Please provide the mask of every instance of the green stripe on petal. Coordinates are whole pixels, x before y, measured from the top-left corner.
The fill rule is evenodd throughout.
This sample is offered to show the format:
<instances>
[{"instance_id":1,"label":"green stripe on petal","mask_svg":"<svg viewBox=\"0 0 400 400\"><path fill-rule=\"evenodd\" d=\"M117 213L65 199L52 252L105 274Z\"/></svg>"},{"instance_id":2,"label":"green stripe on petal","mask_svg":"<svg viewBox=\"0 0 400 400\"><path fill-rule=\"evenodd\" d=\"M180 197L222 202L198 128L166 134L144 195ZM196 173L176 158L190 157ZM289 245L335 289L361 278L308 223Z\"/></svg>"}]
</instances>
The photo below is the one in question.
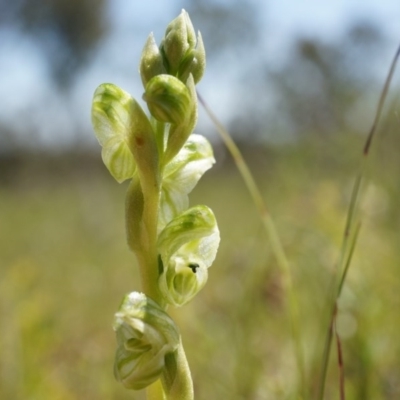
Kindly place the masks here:
<instances>
[{"instance_id":1,"label":"green stripe on petal","mask_svg":"<svg viewBox=\"0 0 400 400\"><path fill-rule=\"evenodd\" d=\"M205 206L195 206L182 213L167 224L158 239L158 249L162 263L162 271L159 278L159 289L168 303L177 306L181 306L190 301L205 284L208 277L208 269L215 259L220 239L219 232L215 217L211 210Z\"/></svg>"},{"instance_id":2,"label":"green stripe on petal","mask_svg":"<svg viewBox=\"0 0 400 400\"><path fill-rule=\"evenodd\" d=\"M163 159L163 165L168 164L179 152L185 143L195 127L198 118L197 99L197 95L193 76L190 74L186 82L186 85L190 99L190 103L187 103L185 118L181 123L172 124L169 131L166 150Z\"/></svg>"},{"instance_id":3,"label":"green stripe on petal","mask_svg":"<svg viewBox=\"0 0 400 400\"><path fill-rule=\"evenodd\" d=\"M125 142L121 142L118 138L112 138L103 148L101 153L103 162L107 167L114 178L120 183L127 179L131 178L133 176L135 169L135 165L132 154Z\"/></svg>"},{"instance_id":4,"label":"green stripe on petal","mask_svg":"<svg viewBox=\"0 0 400 400\"><path fill-rule=\"evenodd\" d=\"M112 84L102 84L95 90L92 107L92 124L97 138L102 148L102 159L107 168L115 179L120 183L133 176L135 169L135 163L134 158L129 148L128 142L131 125L131 111L133 106L134 100L129 94L116 86Z\"/></svg>"},{"instance_id":5,"label":"green stripe on petal","mask_svg":"<svg viewBox=\"0 0 400 400\"><path fill-rule=\"evenodd\" d=\"M175 351L178 347L180 338L178 329L174 322L160 306L142 293L132 292L125 297L119 310L115 315L114 329L116 333L118 345L115 358L114 373L117 380L122 382L126 388L137 390L144 388L157 380L161 375L165 366L165 355Z\"/></svg>"},{"instance_id":6,"label":"green stripe on petal","mask_svg":"<svg viewBox=\"0 0 400 400\"><path fill-rule=\"evenodd\" d=\"M180 125L178 124L186 123L188 116L192 111L194 106L190 92L187 86L178 79L173 76L165 74L161 74L154 77L147 83L143 97L146 102L153 117L162 122L170 123Z\"/></svg>"},{"instance_id":7,"label":"green stripe on petal","mask_svg":"<svg viewBox=\"0 0 400 400\"><path fill-rule=\"evenodd\" d=\"M202 135L192 134L175 158L164 168L159 219L159 231L161 231L169 221L188 208L188 195L193 189L203 174L212 166L215 161L210 143Z\"/></svg>"}]
</instances>

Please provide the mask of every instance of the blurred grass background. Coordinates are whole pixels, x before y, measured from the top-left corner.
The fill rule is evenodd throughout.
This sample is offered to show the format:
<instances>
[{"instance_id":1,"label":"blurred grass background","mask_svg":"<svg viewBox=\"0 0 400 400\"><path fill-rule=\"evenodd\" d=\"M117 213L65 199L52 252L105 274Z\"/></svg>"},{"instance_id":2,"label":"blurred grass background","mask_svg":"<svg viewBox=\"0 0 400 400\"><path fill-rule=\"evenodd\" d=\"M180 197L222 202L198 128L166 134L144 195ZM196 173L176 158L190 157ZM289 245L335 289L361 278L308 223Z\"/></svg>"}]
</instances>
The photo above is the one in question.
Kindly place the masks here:
<instances>
[{"instance_id":1,"label":"blurred grass background","mask_svg":"<svg viewBox=\"0 0 400 400\"><path fill-rule=\"evenodd\" d=\"M111 321L122 295L140 286L134 259L125 245L123 200L126 187L115 183L97 158L78 159L72 155L59 159L32 160L13 170L12 179L0 187L1 235L1 373L0 398L15 399L142 398L123 389L111 376L115 344ZM170 310L181 329L194 377L197 398L267 399L287 398L294 386L295 369L286 308L286 296L282 291L281 276L273 258L256 212L237 172L229 161L207 173L190 198L192 204L203 203L212 207L218 219L223 240L206 288L192 303L182 309ZM360 153L362 138L348 135L339 136L320 142L318 137L290 146L249 150L249 159L275 218L293 269L295 288L299 298L302 332L311 382L314 363L320 361L322 350L321 343L325 320L323 307L331 272L337 257L354 173ZM343 340L347 391L350 399L394 399L399 396L400 348L398 329L400 325L399 304L399 195L397 150L379 141L386 157L384 164L371 163L373 171L363 207L363 227L359 243L340 304L339 325ZM337 398L338 386L336 356L332 353L326 399ZM375 159L382 159L382 154L375 150Z\"/></svg>"},{"instance_id":2,"label":"blurred grass background","mask_svg":"<svg viewBox=\"0 0 400 400\"><path fill-rule=\"evenodd\" d=\"M110 324L123 294L140 288L136 261L125 244L124 219L125 185L116 184L101 163L99 147L76 136L68 146L51 147L44 142L31 146L36 133L22 132L18 124L21 113L13 115L14 125L0 119L0 399L138 399L144 399L143 393L126 391L111 375L116 341ZM279 67L268 71L266 63L261 64L257 82L244 71L238 72L247 78L237 90L236 112L227 121L257 180L276 224L292 267L295 289L298 296L308 381L311 392L317 383L327 323L324 306L333 268L338 257L353 180L358 169L365 136L383 80L364 64L385 48L385 40L371 24L360 23L338 42L322 43L316 39L295 38L294 53ZM253 204L227 152L214 137L217 163L202 179L191 195L191 204L208 204L216 214L221 232L221 246L206 287L187 307L169 310L180 327L195 384L196 399L289 399L294 393L297 376L287 314L287 297L282 288L282 278ZM347 399L400 399L400 268L400 180L398 96L391 97L372 152L360 212L362 231L339 306L338 327L343 344ZM77 73L78 63L68 67L63 63L54 66L54 89L59 97L70 96L63 85ZM212 11L190 2L186 7L205 36L218 19L205 23ZM333 347L325 399L339 398L337 358ZM238 25L241 6L226 8L226 20ZM269 109L262 95L272 88L278 105ZM16 1L32 23L32 10ZM16 20L24 22L23 15L14 10ZM214 3L215 11L224 12L223 6ZM218 63L211 50L211 66ZM214 93L205 85L206 98ZM37 115L33 112L26 117L28 122ZM210 72L208 80L217 88ZM399 93L395 82L392 92ZM61 7L60 16L68 12Z\"/></svg>"}]
</instances>

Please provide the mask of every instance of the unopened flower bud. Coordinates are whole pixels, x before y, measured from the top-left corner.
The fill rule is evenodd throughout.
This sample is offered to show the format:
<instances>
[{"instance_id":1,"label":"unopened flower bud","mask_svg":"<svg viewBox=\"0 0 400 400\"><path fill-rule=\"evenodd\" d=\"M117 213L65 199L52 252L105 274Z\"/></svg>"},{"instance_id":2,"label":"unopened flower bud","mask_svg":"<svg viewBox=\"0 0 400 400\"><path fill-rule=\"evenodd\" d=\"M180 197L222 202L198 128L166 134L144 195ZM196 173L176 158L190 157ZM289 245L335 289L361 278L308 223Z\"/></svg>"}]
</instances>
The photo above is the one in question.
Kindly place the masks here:
<instances>
[{"instance_id":1,"label":"unopened flower bud","mask_svg":"<svg viewBox=\"0 0 400 400\"><path fill-rule=\"evenodd\" d=\"M139 69L144 88L148 82L154 77L161 74L165 74L166 70L163 63L163 59L158 47L155 41L153 33L151 33L148 38L142 52Z\"/></svg>"},{"instance_id":2,"label":"unopened flower bud","mask_svg":"<svg viewBox=\"0 0 400 400\"><path fill-rule=\"evenodd\" d=\"M147 83L143 97L146 102L153 117L162 122L164 122L179 125L186 121L193 111L194 106L189 89L185 84L178 79L170 75L163 74L154 77Z\"/></svg>"},{"instance_id":3,"label":"unopened flower bud","mask_svg":"<svg viewBox=\"0 0 400 400\"><path fill-rule=\"evenodd\" d=\"M161 375L165 366L165 356L175 351L179 344L179 332L174 322L160 306L142 293L133 292L125 297L119 310L115 315L114 329L116 332L118 345L114 367L114 373L117 380L123 383L126 388L137 390L144 388L156 381Z\"/></svg>"},{"instance_id":4,"label":"unopened flower bud","mask_svg":"<svg viewBox=\"0 0 400 400\"><path fill-rule=\"evenodd\" d=\"M187 140L190 134L192 133L197 121L198 112L197 107L197 97L194 80L192 75L190 75L186 83L186 86L189 92L190 97L192 106L188 108L186 118L183 122L179 124L171 125L169 131L167 143L167 147L161 162L165 165L169 162L176 156L183 146Z\"/></svg>"},{"instance_id":5,"label":"unopened flower bud","mask_svg":"<svg viewBox=\"0 0 400 400\"><path fill-rule=\"evenodd\" d=\"M187 52L196 45L196 41L195 32L189 16L185 10L182 10L181 14L171 22L167 27L164 39L161 44L161 48L168 65L167 69L169 74L174 75L178 72L179 67Z\"/></svg>"},{"instance_id":6,"label":"unopened flower bud","mask_svg":"<svg viewBox=\"0 0 400 400\"><path fill-rule=\"evenodd\" d=\"M201 79L204 73L206 65L206 57L204 45L201 35L199 31L198 35L196 48L189 50L180 64L178 74L178 78L184 82L188 79L189 75L192 74L195 83L197 84Z\"/></svg>"}]
</instances>

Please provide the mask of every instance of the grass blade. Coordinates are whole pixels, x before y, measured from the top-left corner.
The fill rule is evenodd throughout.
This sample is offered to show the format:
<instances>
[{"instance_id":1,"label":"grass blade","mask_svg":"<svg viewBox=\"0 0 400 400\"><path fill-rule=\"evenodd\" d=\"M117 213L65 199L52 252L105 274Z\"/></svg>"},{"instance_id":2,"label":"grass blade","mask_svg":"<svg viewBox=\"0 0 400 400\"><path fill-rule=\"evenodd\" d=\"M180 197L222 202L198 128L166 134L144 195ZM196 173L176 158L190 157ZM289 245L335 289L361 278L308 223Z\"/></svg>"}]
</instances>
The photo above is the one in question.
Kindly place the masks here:
<instances>
[{"instance_id":1,"label":"grass blade","mask_svg":"<svg viewBox=\"0 0 400 400\"><path fill-rule=\"evenodd\" d=\"M300 334L300 320L297 300L294 291L290 267L273 220L268 210L258 187L240 151L227 131L214 114L200 95L198 94L199 101L214 124L222 139L231 154L257 209L266 232L270 240L271 247L283 275L284 285L289 298L289 307L291 331L295 347L297 368L299 372L301 392L305 400L307 396L305 373L304 357Z\"/></svg>"},{"instance_id":2,"label":"grass blade","mask_svg":"<svg viewBox=\"0 0 400 400\"><path fill-rule=\"evenodd\" d=\"M337 301L339 298L345 281L357 240L361 224L357 224L348 252L348 247L357 208L361 185L364 175L369 153L382 112L385 101L387 97L388 91L396 66L398 60L400 56L400 45L394 56L379 99L374 119L370 130L363 148L363 154L360 171L355 180L346 221L340 255L334 279L335 283L334 288L336 287L336 280L338 281L337 288L334 293L330 322L325 344L321 369L322 373L320 379L318 399L323 400L327 370L329 361L330 348L333 336L333 326L337 309ZM341 278L337 280L337 277L341 270L342 272Z\"/></svg>"}]
</instances>

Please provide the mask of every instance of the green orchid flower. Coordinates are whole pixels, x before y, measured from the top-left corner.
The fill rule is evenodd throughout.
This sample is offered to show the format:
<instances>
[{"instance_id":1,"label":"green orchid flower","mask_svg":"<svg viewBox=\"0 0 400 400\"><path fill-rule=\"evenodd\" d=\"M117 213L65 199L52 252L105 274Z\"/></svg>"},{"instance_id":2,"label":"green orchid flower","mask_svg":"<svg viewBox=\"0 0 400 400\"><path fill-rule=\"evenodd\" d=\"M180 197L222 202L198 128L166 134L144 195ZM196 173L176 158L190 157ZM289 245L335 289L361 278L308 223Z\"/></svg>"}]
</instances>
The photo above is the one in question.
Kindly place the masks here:
<instances>
[{"instance_id":1,"label":"green orchid flower","mask_svg":"<svg viewBox=\"0 0 400 400\"><path fill-rule=\"evenodd\" d=\"M159 215L158 231L160 232L169 221L188 208L189 204L188 195L196 185L201 177L215 162L211 145L204 136L196 134L192 134L178 154L166 166L163 172L161 197Z\"/></svg>"},{"instance_id":2,"label":"green orchid flower","mask_svg":"<svg viewBox=\"0 0 400 400\"><path fill-rule=\"evenodd\" d=\"M95 90L92 106L92 122L96 136L102 148L102 155L103 161L113 177L119 182L132 178L137 165L142 174L147 174L147 179L152 180L157 175L158 153L155 141L155 136L150 122L139 104L125 91L113 84L102 84Z\"/></svg>"},{"instance_id":3,"label":"green orchid flower","mask_svg":"<svg viewBox=\"0 0 400 400\"><path fill-rule=\"evenodd\" d=\"M172 353L178 348L180 338L178 329L173 321L163 309L155 302L142 293L132 292L125 297L119 310L115 315L114 329L116 333L118 345L115 358L114 373L117 380L123 383L126 388L137 390L144 388L159 379L165 366L165 358L167 354Z\"/></svg>"},{"instance_id":4,"label":"green orchid flower","mask_svg":"<svg viewBox=\"0 0 400 400\"><path fill-rule=\"evenodd\" d=\"M215 259L220 239L219 231L214 214L208 207L201 205L188 209L169 222L160 234L158 240L158 249L160 256L160 267L159 288L165 300L170 304L176 306L182 306L191 300L205 284L208 278L208 269Z\"/></svg>"}]
</instances>

